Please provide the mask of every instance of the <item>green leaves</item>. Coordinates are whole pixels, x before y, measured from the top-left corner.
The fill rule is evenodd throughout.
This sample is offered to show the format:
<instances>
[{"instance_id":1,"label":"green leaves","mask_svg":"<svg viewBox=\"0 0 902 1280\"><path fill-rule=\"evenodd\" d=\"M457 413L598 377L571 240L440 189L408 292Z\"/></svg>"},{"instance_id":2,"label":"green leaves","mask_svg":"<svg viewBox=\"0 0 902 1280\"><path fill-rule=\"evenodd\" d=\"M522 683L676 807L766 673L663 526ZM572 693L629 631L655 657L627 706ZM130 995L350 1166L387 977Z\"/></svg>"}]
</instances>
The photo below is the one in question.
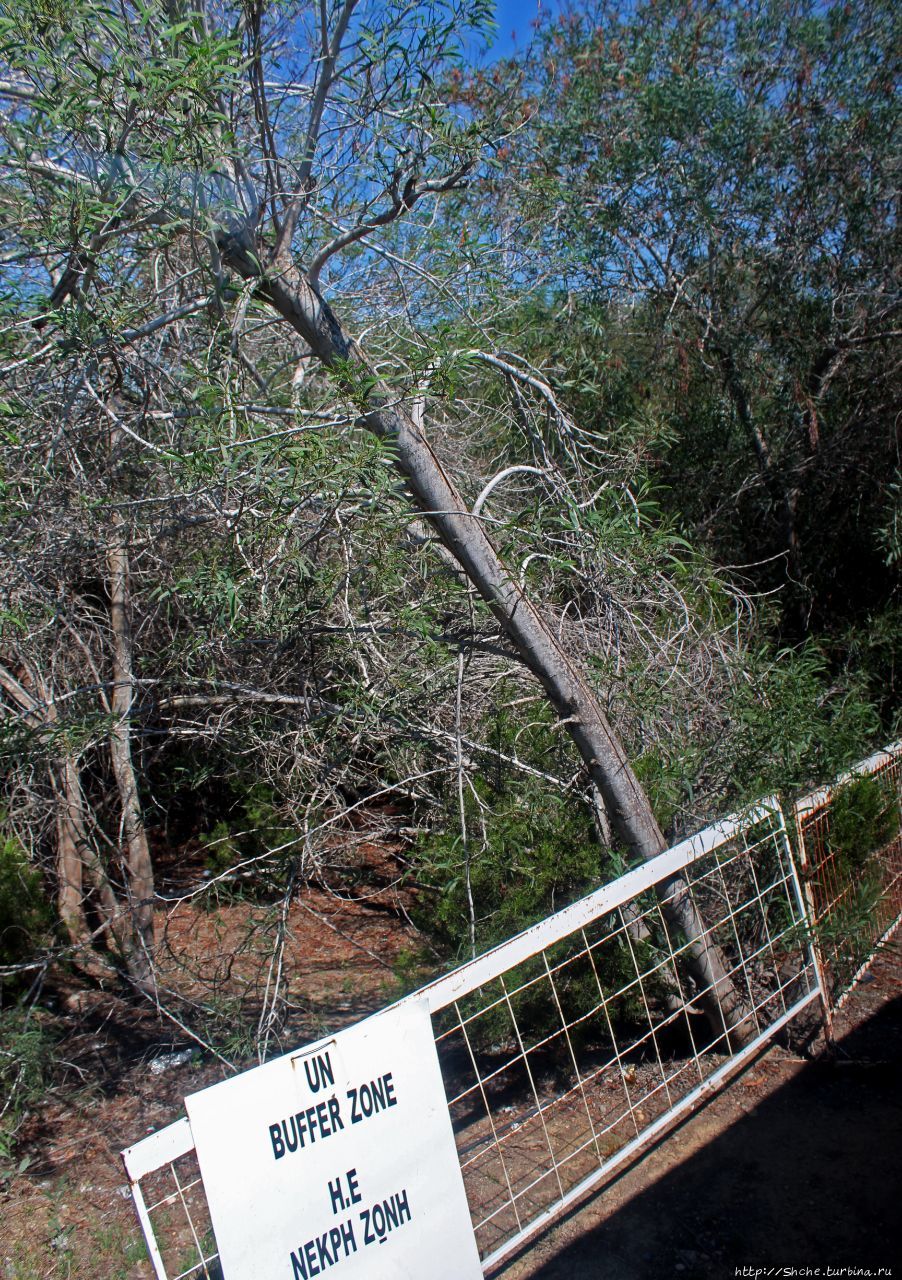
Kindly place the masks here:
<instances>
[{"instance_id":1,"label":"green leaves","mask_svg":"<svg viewBox=\"0 0 902 1280\"><path fill-rule=\"evenodd\" d=\"M549 22L532 72L545 91L545 108L536 123L531 182L544 207L555 184L546 243L553 245L571 293L610 303L612 331L622 330L620 432L639 393L668 431L650 461L671 493L662 504L705 535L714 554L727 564L753 565L756 589L780 592L785 625L796 639L826 620L819 611L854 610L856 600L887 600L895 584L876 547L886 547L887 476L897 462L892 431L876 405L894 398L888 357L891 328L884 301L897 293L889 265L895 258L895 144L900 115L886 95L896 57L889 6L881 2L859 6L769 3L748 9L665 2L623 11L609 5L573 22ZM603 356L598 343L571 385L583 414L614 391L614 379L599 377Z\"/></svg>"},{"instance_id":2,"label":"green leaves","mask_svg":"<svg viewBox=\"0 0 902 1280\"><path fill-rule=\"evenodd\" d=\"M487 795L489 805L480 811L472 801L468 802L473 834L471 847L466 849L456 834L437 835L423 840L417 853L420 876L442 895L424 907L423 924L460 954L465 954L469 930L468 883L478 910L476 937L481 952L593 888L600 873L601 851L596 842L587 813L575 798L557 796L536 786L512 788L507 795ZM453 832L453 818L449 812L448 823Z\"/></svg>"},{"instance_id":3,"label":"green leaves","mask_svg":"<svg viewBox=\"0 0 902 1280\"><path fill-rule=\"evenodd\" d=\"M0 965L12 965L31 958L37 948L47 940L50 924L50 915L44 895L39 872L30 864L25 851L17 839L6 831L7 814L0 809ZM0 1082L7 1074L6 1065L0 1060Z\"/></svg>"}]
</instances>

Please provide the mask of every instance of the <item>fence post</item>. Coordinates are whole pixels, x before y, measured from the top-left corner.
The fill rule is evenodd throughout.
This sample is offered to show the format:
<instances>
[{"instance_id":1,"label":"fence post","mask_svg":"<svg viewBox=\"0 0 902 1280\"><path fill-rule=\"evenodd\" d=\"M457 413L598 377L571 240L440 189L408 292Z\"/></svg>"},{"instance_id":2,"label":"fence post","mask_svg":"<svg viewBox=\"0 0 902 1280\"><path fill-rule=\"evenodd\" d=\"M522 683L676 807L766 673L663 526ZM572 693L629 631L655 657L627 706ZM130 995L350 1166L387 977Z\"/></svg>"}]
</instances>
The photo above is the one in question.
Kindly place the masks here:
<instances>
[{"instance_id":1,"label":"fence post","mask_svg":"<svg viewBox=\"0 0 902 1280\"><path fill-rule=\"evenodd\" d=\"M820 988L824 1024L823 1029L826 1050L831 1057L835 1055L836 1046L832 1002L828 981L828 972L817 929L818 920L816 902L812 885L813 867L807 851L800 811L803 801L799 801L793 807L793 818L798 852L799 872L810 938L811 952Z\"/></svg>"}]
</instances>

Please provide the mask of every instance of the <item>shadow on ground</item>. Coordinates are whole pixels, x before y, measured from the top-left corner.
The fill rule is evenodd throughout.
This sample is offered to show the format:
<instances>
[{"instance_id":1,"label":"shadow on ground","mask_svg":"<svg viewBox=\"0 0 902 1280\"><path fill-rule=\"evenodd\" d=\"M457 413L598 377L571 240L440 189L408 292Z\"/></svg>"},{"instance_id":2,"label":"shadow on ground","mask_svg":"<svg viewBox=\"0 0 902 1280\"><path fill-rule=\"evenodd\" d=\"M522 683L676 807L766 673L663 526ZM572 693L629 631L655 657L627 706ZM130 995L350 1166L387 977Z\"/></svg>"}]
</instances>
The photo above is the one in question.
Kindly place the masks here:
<instances>
[{"instance_id":1,"label":"shadow on ground","mask_svg":"<svg viewBox=\"0 0 902 1280\"><path fill-rule=\"evenodd\" d=\"M760 1275L788 1275L857 1275L902 1273L902 1180L899 1167L902 1150L902 997L896 997L840 1041L835 1061L812 1061L756 1106L750 1100L737 1121L599 1224L566 1245L529 1275L536 1280L664 1280L673 1276L716 1280L740 1274L743 1267L766 1268ZM682 1132L678 1130L667 1140L678 1160Z\"/></svg>"}]
</instances>

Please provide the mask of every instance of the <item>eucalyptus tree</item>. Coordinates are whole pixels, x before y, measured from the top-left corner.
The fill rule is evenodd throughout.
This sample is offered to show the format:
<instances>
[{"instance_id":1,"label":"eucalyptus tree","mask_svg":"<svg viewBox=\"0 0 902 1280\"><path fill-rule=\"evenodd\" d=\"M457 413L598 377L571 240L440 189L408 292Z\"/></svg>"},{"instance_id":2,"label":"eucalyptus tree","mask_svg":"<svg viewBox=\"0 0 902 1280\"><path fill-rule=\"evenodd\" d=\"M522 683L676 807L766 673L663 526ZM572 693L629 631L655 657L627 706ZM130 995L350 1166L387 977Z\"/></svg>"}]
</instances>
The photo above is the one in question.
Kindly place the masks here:
<instances>
[{"instance_id":1,"label":"eucalyptus tree","mask_svg":"<svg viewBox=\"0 0 902 1280\"><path fill-rule=\"evenodd\" d=\"M209 371L192 405L188 383L200 351L179 352L180 337L192 316L217 318L217 341L227 341L231 367L256 388L258 406L290 409L289 428L301 431L295 409L318 361L348 437L379 441L415 511L414 541L424 521L495 619L504 639L535 678L578 749L615 835L630 857L650 858L666 847L659 823L587 674L491 540L485 505L508 471L495 477L471 509L459 493L442 440L426 433L427 412L442 426L442 404L478 362L496 369L524 395L547 396L554 423L565 423L545 382L516 358L491 351L454 351L443 340L449 314L464 301L474 313L487 296L475 269L485 233L454 223L454 197L498 159L523 113L502 87L475 108L456 67L467 31L477 34L489 15L486 3L357 3L213 6L83 3L58 7L39 0L4 18L3 149L4 250L16 309L9 374L68 358L79 367L67 410L88 405L122 466L146 469L131 497L178 458L183 481L199 465L176 410L162 403L177 381L184 401L195 409L209 391ZM107 709L110 756L119 788L127 909L112 910L141 939L151 891L138 850L141 823L129 774L129 726L133 695L126 621L129 531L121 510L105 523L109 674L97 670L95 684L114 691ZM749 1033L744 1006L683 882L664 885L665 913L686 938L700 993L713 1021L740 1041ZM36 709L18 707L20 724L57 706L53 690L36 692L37 671L25 693ZM342 302L368 336L368 354L337 314ZM223 385L220 407L227 418L238 410L229 385ZM69 431L63 444L75 473L81 465ZM46 723L34 724L48 744L57 742ZM130 355L143 352L139 379Z\"/></svg>"}]
</instances>

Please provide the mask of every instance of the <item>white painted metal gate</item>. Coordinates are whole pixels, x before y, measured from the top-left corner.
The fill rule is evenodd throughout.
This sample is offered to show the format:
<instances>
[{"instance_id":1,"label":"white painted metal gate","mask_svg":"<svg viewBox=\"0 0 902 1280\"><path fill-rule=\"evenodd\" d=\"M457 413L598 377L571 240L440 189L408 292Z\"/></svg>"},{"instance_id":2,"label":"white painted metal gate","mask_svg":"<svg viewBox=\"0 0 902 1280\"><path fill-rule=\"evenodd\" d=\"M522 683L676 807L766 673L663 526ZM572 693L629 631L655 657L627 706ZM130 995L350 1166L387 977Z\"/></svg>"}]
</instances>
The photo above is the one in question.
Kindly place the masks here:
<instances>
[{"instance_id":1,"label":"white painted metal gate","mask_svg":"<svg viewBox=\"0 0 902 1280\"><path fill-rule=\"evenodd\" d=\"M428 999L462 1171L484 1272L488 1273L527 1239L720 1084L822 992L808 939L805 908L779 803L773 796L741 815L719 822L415 993ZM123 1154L156 1275L164 1280L220 1274L187 1118L137 1143ZM659 899L662 884L680 873L747 1006L748 1044L733 1054L723 1033L713 1032L692 1003L698 998L683 964L686 945L668 931Z\"/></svg>"}]
</instances>

